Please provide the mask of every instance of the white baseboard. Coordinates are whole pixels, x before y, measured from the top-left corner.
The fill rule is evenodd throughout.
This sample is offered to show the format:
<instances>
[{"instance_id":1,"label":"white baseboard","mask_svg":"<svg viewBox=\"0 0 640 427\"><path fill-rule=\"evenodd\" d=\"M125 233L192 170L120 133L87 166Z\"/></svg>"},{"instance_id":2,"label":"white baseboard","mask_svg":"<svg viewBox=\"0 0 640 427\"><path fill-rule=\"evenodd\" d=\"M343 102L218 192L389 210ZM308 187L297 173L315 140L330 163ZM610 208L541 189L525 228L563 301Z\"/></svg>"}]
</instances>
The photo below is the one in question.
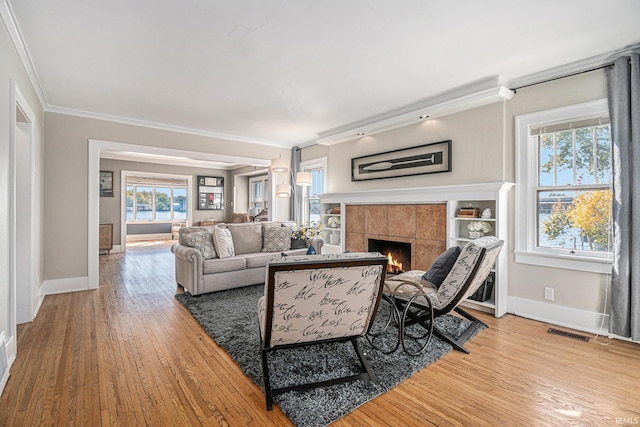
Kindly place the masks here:
<instances>
[{"instance_id":1,"label":"white baseboard","mask_svg":"<svg viewBox=\"0 0 640 427\"><path fill-rule=\"evenodd\" d=\"M69 292L73 292L89 290L89 280L87 276L82 277L68 278L61 279L45 280L43 284L45 291L45 295L50 295Z\"/></svg>"},{"instance_id":2,"label":"white baseboard","mask_svg":"<svg viewBox=\"0 0 640 427\"><path fill-rule=\"evenodd\" d=\"M10 369L12 364L15 359L15 353L10 352L10 345L6 340L6 336L4 331L0 331L0 358L2 358L0 361L0 395L1 395L8 381L10 374Z\"/></svg>"},{"instance_id":3,"label":"white baseboard","mask_svg":"<svg viewBox=\"0 0 640 427\"><path fill-rule=\"evenodd\" d=\"M609 316L602 313L583 310L516 297L508 297L508 312L523 317L555 325L600 335L611 336L608 332L608 320Z\"/></svg>"},{"instance_id":4,"label":"white baseboard","mask_svg":"<svg viewBox=\"0 0 640 427\"><path fill-rule=\"evenodd\" d=\"M33 315L33 319L35 319L43 302L44 302L45 294L45 288L43 283L42 285L41 283L36 296L37 300L35 306L35 308L32 314Z\"/></svg>"}]
</instances>

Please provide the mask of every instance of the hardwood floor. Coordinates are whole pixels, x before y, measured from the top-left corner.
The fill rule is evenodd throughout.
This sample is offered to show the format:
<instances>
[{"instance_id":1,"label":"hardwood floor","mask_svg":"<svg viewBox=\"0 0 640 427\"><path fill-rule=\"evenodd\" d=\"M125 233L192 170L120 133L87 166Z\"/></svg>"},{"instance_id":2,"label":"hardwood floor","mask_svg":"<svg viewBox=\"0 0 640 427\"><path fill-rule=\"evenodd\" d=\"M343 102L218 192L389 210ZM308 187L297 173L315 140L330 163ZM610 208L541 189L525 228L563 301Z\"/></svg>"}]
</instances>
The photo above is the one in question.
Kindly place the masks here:
<instances>
[{"instance_id":1,"label":"hardwood floor","mask_svg":"<svg viewBox=\"0 0 640 427\"><path fill-rule=\"evenodd\" d=\"M18 326L18 356L0 403L0 425L19 426L204 425L208 426L273 425L292 425L276 405L271 413L265 410L263 392L239 371L233 360L206 335L194 319L174 298L177 289L173 276L173 256L169 250L170 242L139 242L129 246L130 253L100 256L100 286L99 290L47 296L34 323ZM477 315L491 326L468 343L469 355L453 351L390 391L336 422L334 426L401 426L458 425L463 426L596 425L640 424L640 345L613 340L607 347L591 340L586 343L546 333L549 325L509 315L497 319L481 313Z\"/></svg>"}]
</instances>

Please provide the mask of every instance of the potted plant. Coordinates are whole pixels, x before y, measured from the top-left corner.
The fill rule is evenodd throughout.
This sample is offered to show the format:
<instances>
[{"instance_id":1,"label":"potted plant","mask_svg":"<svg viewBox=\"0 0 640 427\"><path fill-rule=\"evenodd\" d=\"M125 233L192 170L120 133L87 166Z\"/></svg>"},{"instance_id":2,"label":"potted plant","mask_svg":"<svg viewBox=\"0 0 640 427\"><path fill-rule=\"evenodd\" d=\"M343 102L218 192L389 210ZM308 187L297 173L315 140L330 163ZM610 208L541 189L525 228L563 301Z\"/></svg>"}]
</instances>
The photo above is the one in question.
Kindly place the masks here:
<instances>
[{"instance_id":1,"label":"potted plant","mask_svg":"<svg viewBox=\"0 0 640 427\"><path fill-rule=\"evenodd\" d=\"M296 226L292 231L291 242L291 248L296 249L303 248L307 246L307 240L319 237L322 226L319 222L314 221L303 226L301 225Z\"/></svg>"}]
</instances>

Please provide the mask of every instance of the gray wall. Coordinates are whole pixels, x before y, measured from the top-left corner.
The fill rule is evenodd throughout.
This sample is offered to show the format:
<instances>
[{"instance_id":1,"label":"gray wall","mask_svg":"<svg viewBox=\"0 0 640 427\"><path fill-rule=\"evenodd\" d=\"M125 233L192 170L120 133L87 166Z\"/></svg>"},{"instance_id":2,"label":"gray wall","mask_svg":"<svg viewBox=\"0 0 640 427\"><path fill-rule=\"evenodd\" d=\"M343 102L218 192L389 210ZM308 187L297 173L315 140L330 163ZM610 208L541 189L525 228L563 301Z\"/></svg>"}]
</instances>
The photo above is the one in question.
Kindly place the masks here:
<instances>
[{"instance_id":1,"label":"gray wall","mask_svg":"<svg viewBox=\"0 0 640 427\"><path fill-rule=\"evenodd\" d=\"M354 192L368 190L478 183L484 182L503 181L515 182L515 116L598 99L606 98L606 79L602 70L518 90L513 99L434 119L331 146L312 146L302 150L302 161L328 156L328 192ZM555 287L555 300L551 304L593 312L602 312L604 303L606 275L514 263L511 253L508 280L510 296L538 302L550 303L544 300L544 287L549 286ZM354 157L445 140L452 139L452 172L369 181L351 182L350 160ZM513 205L510 209L510 248L514 247L515 210Z\"/></svg>"},{"instance_id":2,"label":"gray wall","mask_svg":"<svg viewBox=\"0 0 640 427\"><path fill-rule=\"evenodd\" d=\"M100 169L114 171L114 197L100 197L100 223L113 223L114 245L120 245L121 223L121 171L158 172L165 174L191 175L193 179L189 202L193 215L193 224L205 220L227 221L231 219L231 202L233 191L231 184L231 171L216 169L195 168L191 167L108 159L100 159ZM197 210L197 175L222 176L225 182L224 197L225 210ZM150 233L159 233L164 231L146 231Z\"/></svg>"},{"instance_id":3,"label":"gray wall","mask_svg":"<svg viewBox=\"0 0 640 427\"><path fill-rule=\"evenodd\" d=\"M291 151L287 149L225 140L190 134L185 134L157 129L52 113L45 113L44 177L44 280L51 280L65 278L86 277L88 273L87 232L88 210L87 206L88 140L90 139L154 147L179 149L188 151L267 159L281 156L289 158Z\"/></svg>"}]
</instances>

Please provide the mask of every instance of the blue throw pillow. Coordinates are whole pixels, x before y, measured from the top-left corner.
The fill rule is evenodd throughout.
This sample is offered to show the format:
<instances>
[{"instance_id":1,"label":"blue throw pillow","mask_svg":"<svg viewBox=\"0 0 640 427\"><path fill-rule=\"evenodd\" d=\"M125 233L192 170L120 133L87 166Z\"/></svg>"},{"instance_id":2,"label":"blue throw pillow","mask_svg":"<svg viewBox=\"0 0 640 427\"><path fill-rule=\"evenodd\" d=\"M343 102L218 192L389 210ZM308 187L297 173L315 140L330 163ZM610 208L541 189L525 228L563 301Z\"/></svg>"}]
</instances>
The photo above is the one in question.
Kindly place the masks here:
<instances>
[{"instance_id":1,"label":"blue throw pillow","mask_svg":"<svg viewBox=\"0 0 640 427\"><path fill-rule=\"evenodd\" d=\"M427 272L422 277L423 279L428 281L433 284L437 288L439 288L444 280L447 276L455 263L461 251L461 247L457 246L452 246L439 256L433 263Z\"/></svg>"},{"instance_id":2,"label":"blue throw pillow","mask_svg":"<svg viewBox=\"0 0 640 427\"><path fill-rule=\"evenodd\" d=\"M316 251L313 245L310 245L308 249L306 254L309 255L315 255L316 253Z\"/></svg>"}]
</instances>

